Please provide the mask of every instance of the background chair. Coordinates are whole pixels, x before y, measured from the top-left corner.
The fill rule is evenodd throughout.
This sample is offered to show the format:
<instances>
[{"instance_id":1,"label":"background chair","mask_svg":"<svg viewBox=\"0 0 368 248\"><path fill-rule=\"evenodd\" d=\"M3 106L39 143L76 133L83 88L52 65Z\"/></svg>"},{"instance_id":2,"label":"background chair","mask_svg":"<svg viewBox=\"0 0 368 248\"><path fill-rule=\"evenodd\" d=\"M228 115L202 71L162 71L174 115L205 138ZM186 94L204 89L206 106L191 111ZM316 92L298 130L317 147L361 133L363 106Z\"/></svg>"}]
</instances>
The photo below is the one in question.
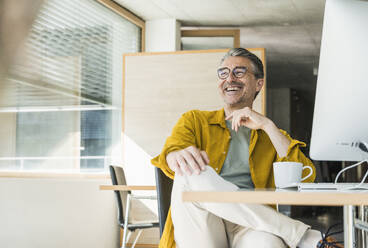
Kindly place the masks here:
<instances>
[{"instance_id":1,"label":"background chair","mask_svg":"<svg viewBox=\"0 0 368 248\"><path fill-rule=\"evenodd\" d=\"M171 202L171 194L173 182L173 180L166 176L159 168L155 167L156 186L158 201L158 214L159 218L160 236L161 238L166 221L166 219Z\"/></svg>"},{"instance_id":2,"label":"background chair","mask_svg":"<svg viewBox=\"0 0 368 248\"><path fill-rule=\"evenodd\" d=\"M126 244L130 237L131 233L138 229L140 229L131 247L134 248L143 230L143 229L159 227L159 221L150 221L142 222L144 221L135 222L130 221L129 215L131 208L131 199L148 199L155 200L158 198L155 196L138 196L131 194L131 190L115 190L114 192L116 197L118 209L118 223L123 230L123 235L122 248L126 248ZM126 181L124 172L122 167L110 165L109 167L112 183L114 185L126 185ZM125 213L124 212L124 207L126 208Z\"/></svg>"}]
</instances>

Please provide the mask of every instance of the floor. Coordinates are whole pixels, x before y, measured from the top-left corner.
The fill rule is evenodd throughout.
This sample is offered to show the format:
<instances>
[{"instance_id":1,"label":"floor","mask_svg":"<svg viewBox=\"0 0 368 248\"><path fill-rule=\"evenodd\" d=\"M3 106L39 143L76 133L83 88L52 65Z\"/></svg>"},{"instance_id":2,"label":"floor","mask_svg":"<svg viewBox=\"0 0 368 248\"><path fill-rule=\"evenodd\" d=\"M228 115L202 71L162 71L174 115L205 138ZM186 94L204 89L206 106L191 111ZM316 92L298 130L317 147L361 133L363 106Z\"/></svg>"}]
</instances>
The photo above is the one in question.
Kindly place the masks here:
<instances>
[{"instance_id":1,"label":"floor","mask_svg":"<svg viewBox=\"0 0 368 248\"><path fill-rule=\"evenodd\" d=\"M314 229L321 231L325 233L331 225L341 223L331 231L343 231L343 211L342 207L336 207L316 206L310 207L312 206L293 206L291 210L292 214L292 218L297 219L309 225ZM333 236L338 240L343 240L343 233Z\"/></svg>"},{"instance_id":2,"label":"floor","mask_svg":"<svg viewBox=\"0 0 368 248\"><path fill-rule=\"evenodd\" d=\"M332 225L338 223L343 223L343 207L311 206L291 206L291 217L299 220L309 225L314 229L324 232ZM368 248L368 242L362 240L368 240L368 233L357 230L356 234L357 248ZM344 236L343 232L333 236L339 241L343 241ZM343 230L342 224L331 230L334 232Z\"/></svg>"}]
</instances>

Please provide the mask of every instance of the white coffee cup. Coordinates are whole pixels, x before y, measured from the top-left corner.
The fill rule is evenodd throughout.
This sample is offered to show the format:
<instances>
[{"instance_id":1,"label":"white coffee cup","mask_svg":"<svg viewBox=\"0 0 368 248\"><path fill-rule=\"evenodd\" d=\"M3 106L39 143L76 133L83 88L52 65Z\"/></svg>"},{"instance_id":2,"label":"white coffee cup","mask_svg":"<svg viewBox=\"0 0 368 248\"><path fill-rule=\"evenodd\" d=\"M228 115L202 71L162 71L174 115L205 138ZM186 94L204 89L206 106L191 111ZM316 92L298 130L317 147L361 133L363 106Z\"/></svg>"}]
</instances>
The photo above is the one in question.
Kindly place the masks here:
<instances>
[{"instance_id":1,"label":"white coffee cup","mask_svg":"<svg viewBox=\"0 0 368 248\"><path fill-rule=\"evenodd\" d=\"M303 166L303 164L299 162L274 162L273 164L274 178L276 187L281 188L293 186L296 186L296 184L301 182L313 175L313 170L311 166ZM302 178L302 171L305 169L309 169L310 173L306 176Z\"/></svg>"}]
</instances>

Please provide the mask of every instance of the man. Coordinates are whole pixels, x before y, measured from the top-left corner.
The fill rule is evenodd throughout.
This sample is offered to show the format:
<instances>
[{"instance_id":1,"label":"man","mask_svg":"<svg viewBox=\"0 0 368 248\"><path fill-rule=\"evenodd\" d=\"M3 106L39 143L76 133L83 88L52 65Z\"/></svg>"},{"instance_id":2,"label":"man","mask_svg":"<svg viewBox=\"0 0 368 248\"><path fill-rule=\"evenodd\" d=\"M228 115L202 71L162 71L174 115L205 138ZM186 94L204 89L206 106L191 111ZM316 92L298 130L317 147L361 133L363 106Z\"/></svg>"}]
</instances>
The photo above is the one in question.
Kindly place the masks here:
<instances>
[{"instance_id":1,"label":"man","mask_svg":"<svg viewBox=\"0 0 368 248\"><path fill-rule=\"evenodd\" d=\"M272 121L252 109L253 102L256 96L262 88L264 83L264 75L262 62L253 54L242 48L236 48L230 50L224 57L218 70L219 83L218 90L224 101L224 108L217 111L204 111L194 110L183 114L167 140L161 154L152 160L152 164L160 168L168 176L174 179L171 202L171 211L168 215L163 235L159 247L172 247L187 248L202 247L217 248L232 247L236 248L251 247L272 247L277 248L292 247L307 248L316 247L319 242L321 247L335 247L326 240L320 241L321 236L319 232L300 222L284 216L268 206L252 204L246 204L183 203L181 199L181 193L186 190L237 190L241 188L274 188L272 164L277 161L295 161L312 166L314 172L308 181L313 181L315 177L315 169L311 161L298 148L306 144L291 138L285 131L280 131Z\"/></svg>"}]
</instances>

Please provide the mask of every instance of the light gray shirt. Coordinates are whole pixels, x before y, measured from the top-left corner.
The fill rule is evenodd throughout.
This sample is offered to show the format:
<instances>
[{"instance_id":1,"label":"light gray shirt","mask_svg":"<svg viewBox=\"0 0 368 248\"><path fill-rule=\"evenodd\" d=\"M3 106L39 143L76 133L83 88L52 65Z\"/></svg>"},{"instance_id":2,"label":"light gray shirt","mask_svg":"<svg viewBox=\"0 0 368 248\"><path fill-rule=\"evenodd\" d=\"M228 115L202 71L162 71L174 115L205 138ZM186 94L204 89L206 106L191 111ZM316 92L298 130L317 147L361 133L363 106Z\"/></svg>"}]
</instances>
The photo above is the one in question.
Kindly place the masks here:
<instances>
[{"instance_id":1,"label":"light gray shirt","mask_svg":"<svg viewBox=\"0 0 368 248\"><path fill-rule=\"evenodd\" d=\"M249 144L251 131L249 128L242 126L239 128L237 133L231 129L231 121L226 120L226 124L231 134L231 138L227 155L220 173L220 176L226 180L235 184L240 188L255 188L251 178L249 166Z\"/></svg>"}]
</instances>

